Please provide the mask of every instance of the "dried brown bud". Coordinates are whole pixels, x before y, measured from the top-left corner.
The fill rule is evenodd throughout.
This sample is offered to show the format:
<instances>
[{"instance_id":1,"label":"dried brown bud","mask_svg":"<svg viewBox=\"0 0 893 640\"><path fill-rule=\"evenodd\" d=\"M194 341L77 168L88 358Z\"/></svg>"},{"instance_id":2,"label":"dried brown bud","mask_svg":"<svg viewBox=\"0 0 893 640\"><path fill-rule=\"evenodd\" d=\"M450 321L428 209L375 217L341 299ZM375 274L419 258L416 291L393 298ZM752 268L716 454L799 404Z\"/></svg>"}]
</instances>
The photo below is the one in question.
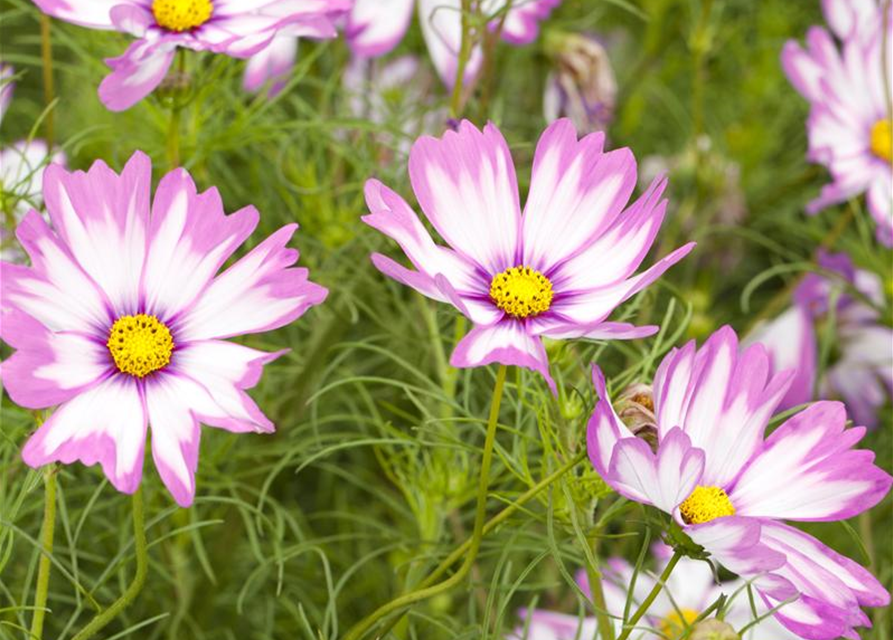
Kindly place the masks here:
<instances>
[{"instance_id":1,"label":"dried brown bud","mask_svg":"<svg viewBox=\"0 0 893 640\"><path fill-rule=\"evenodd\" d=\"M544 98L544 111L546 119L550 122L560 117L570 117L580 134L604 130L613 120L617 90L617 83L606 50L596 37L582 34L557 32L550 34L547 45L555 60L555 69L547 80Z\"/></svg>"},{"instance_id":2,"label":"dried brown bud","mask_svg":"<svg viewBox=\"0 0 893 640\"><path fill-rule=\"evenodd\" d=\"M652 389L650 385L638 383L627 387L615 403L620 418L636 436L646 441L649 445L653 452L657 453L658 441L658 434L656 417L654 413L654 406Z\"/></svg>"}]
</instances>

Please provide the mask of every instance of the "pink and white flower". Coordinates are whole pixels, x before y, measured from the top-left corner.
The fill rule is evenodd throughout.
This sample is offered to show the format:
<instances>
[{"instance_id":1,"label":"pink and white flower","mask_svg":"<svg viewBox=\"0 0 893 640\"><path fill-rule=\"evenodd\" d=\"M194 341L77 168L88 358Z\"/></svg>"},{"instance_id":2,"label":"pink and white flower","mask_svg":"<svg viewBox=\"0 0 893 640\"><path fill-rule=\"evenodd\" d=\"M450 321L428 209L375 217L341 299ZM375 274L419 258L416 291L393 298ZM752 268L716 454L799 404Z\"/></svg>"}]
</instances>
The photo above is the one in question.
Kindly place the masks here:
<instances>
[{"instance_id":1,"label":"pink and white flower","mask_svg":"<svg viewBox=\"0 0 893 640\"><path fill-rule=\"evenodd\" d=\"M452 366L473 367L494 363L524 366L542 374L555 391L542 338L632 339L652 335L658 328L605 321L616 307L652 283L693 248L693 242L676 250L639 275L633 275L646 256L663 221L667 202L661 199L667 179L657 178L633 205L625 208L636 184L636 164L632 152L626 148L605 152L603 133L593 133L578 141L573 124L565 118L551 125L541 137L535 153L530 189L522 216L517 181L509 149L499 130L490 123L481 131L466 120L439 139L426 136L417 140L410 151L409 172L413 190L425 216L450 247L436 244L415 213L400 196L375 179L367 181L365 191L370 214L362 220L397 241L414 267L410 269L381 254L373 254L372 261L381 272L433 299L451 304L473 322L475 328L460 341L451 357Z\"/></svg>"},{"instance_id":2,"label":"pink and white flower","mask_svg":"<svg viewBox=\"0 0 893 640\"><path fill-rule=\"evenodd\" d=\"M69 172L53 164L44 173L44 196L53 228L35 211L27 213L16 233L32 262L30 267L0 262L0 337L17 351L0 366L3 384L13 401L32 410L58 406L25 445L22 458L33 468L53 462L99 464L112 484L123 493L135 492L141 480L147 428L151 424L153 459L163 481L179 505L188 506L194 499L201 423L234 432L270 433L275 427L244 390L257 384L264 366L286 351L269 353L230 342L226 338L271 330L289 323L326 298L327 290L307 280L307 269L294 267L299 252L286 246L298 225L284 226L221 273L216 273L258 225L259 213L250 206L226 216L216 188L199 194L188 172L180 168L162 177L150 206L151 164L148 157L137 151L119 176L100 160L87 172Z\"/></svg>"},{"instance_id":3,"label":"pink and white flower","mask_svg":"<svg viewBox=\"0 0 893 640\"><path fill-rule=\"evenodd\" d=\"M746 583L741 579L718 585L709 564L682 557L678 562L663 588L638 626L651 628L656 632L635 632L636 637L653 640L676 637L723 594L730 599L724 611L724 620L738 631L755 620L745 591ZM522 609L519 614L523 623L511 637L520 640L572 640L593 638L598 625L594 617L580 617L541 609L529 610ZM603 569L603 588L606 606L615 628L615 635L619 635L623 613L634 573L634 568L626 559L615 557L609 559ZM638 607L657 583L657 577L669 560L670 548L660 542L652 546L653 556L659 561L654 571L642 571L637 575L632 600L633 607ZM758 622L742 637L746 640L769 638L776 640L793 640L798 638L770 616ZM576 577L581 590L586 594L590 593L586 572L580 570ZM758 605L757 615L764 616L768 610Z\"/></svg>"},{"instance_id":4,"label":"pink and white flower","mask_svg":"<svg viewBox=\"0 0 893 640\"><path fill-rule=\"evenodd\" d=\"M874 273L856 269L846 254L829 254L823 251L818 256L818 265L837 277L814 273L805 277L793 294L793 305L776 318L758 327L747 342L760 342L768 348L774 370L796 369L795 379L778 409L791 408L818 398L840 398L845 402L856 423L870 428L877 425L880 411L893 395L893 329L883 324L878 309L884 302L881 279ZM829 363L818 383L818 339L815 324L828 316L833 300L835 305L834 314L839 358Z\"/></svg>"},{"instance_id":5,"label":"pink and white flower","mask_svg":"<svg viewBox=\"0 0 893 640\"><path fill-rule=\"evenodd\" d=\"M219 53L238 58L248 58L266 49L278 35L332 38L338 34L329 16L335 11L350 9L351 0L33 0L45 13L63 20L94 29L115 30L132 35L137 38L122 56L106 60L113 72L104 79L99 88L100 100L113 112L127 109L151 93L163 80L178 48Z\"/></svg>"},{"instance_id":6,"label":"pink and white flower","mask_svg":"<svg viewBox=\"0 0 893 640\"><path fill-rule=\"evenodd\" d=\"M754 586L769 609L795 598L774 615L793 633L814 640L857 637L854 627L871 625L861 606L885 606L891 599L880 583L864 568L782 521L830 521L850 518L874 506L888 493L893 478L874 464L874 452L853 448L866 432L864 427L846 428L846 411L840 402L820 401L789 419L765 438L764 433L771 417L791 385L793 371L770 374L770 355L760 343L739 351L737 335L726 326L711 336L699 351L692 342L669 353L658 368L653 384L658 436L657 451L636 436L619 420L608 398L604 378L597 366L592 373L599 399L587 429L588 450L593 465L606 482L624 496L671 514L693 541L706 549L714 560L746 579L755 577Z\"/></svg>"},{"instance_id":7,"label":"pink and white flower","mask_svg":"<svg viewBox=\"0 0 893 640\"><path fill-rule=\"evenodd\" d=\"M61 150L55 149L51 151L45 141L40 139L22 139L9 146L0 148L0 260L19 260L22 256L13 246L12 228L17 225L23 215L32 207L39 209L42 207L42 176L45 165L49 163L65 164L65 155ZM12 99L15 84L10 80L14 75L14 69L8 65L0 65L0 115L0 123Z\"/></svg>"},{"instance_id":8,"label":"pink and white flower","mask_svg":"<svg viewBox=\"0 0 893 640\"><path fill-rule=\"evenodd\" d=\"M354 55L365 58L385 55L394 49L404 37L411 21L413 9L417 7L422 32L431 58L442 80L448 87L452 87L456 79L458 55L461 43L461 0L357 0L348 18L346 34ZM514 45L528 44L536 39L541 23L562 0L513 0L504 18L501 34L502 39ZM489 24L490 29L498 29L508 0L484 0L480 3L482 15L495 17ZM478 75L482 61L481 47L475 47L467 64L463 82L469 82Z\"/></svg>"},{"instance_id":9,"label":"pink and white flower","mask_svg":"<svg viewBox=\"0 0 893 640\"><path fill-rule=\"evenodd\" d=\"M286 84L297 59L300 37L309 37L315 39L332 37L331 31L327 29L317 32L308 31L304 23L282 27L266 47L251 56L246 65L243 81L243 86L247 91L256 92L269 85L268 94L271 98L278 94ZM342 19L352 2L334 2L326 8L326 20L333 24Z\"/></svg>"},{"instance_id":10,"label":"pink and white flower","mask_svg":"<svg viewBox=\"0 0 893 640\"><path fill-rule=\"evenodd\" d=\"M347 96L349 109L354 117L370 121L379 126L375 137L386 147L395 149L402 155L408 154L412 142L421 135L442 130L448 121L448 111L445 107L432 104L430 89L436 81L433 74L423 67L416 56L406 55L386 60L363 59L354 57L343 72L342 85ZM399 135L393 135L394 126L399 128Z\"/></svg>"},{"instance_id":11,"label":"pink and white flower","mask_svg":"<svg viewBox=\"0 0 893 640\"><path fill-rule=\"evenodd\" d=\"M868 207L876 222L878 240L893 247L893 129L888 105L893 98L890 83L885 80L884 73L893 67L893 14L883 17L881 6L876 0L823 0L826 21L842 44L839 48L831 34L822 27L812 27L807 34L805 50L795 40L786 43L782 56L782 64L793 85L811 104L811 113L807 124L810 160L825 165L831 174L832 182L823 188L819 197L808 205L807 211L813 214L827 207L866 193Z\"/></svg>"},{"instance_id":12,"label":"pink and white flower","mask_svg":"<svg viewBox=\"0 0 893 640\"><path fill-rule=\"evenodd\" d=\"M15 84L13 80L14 74L14 68L10 65L0 63L0 124L1 124L12 98Z\"/></svg>"}]
</instances>

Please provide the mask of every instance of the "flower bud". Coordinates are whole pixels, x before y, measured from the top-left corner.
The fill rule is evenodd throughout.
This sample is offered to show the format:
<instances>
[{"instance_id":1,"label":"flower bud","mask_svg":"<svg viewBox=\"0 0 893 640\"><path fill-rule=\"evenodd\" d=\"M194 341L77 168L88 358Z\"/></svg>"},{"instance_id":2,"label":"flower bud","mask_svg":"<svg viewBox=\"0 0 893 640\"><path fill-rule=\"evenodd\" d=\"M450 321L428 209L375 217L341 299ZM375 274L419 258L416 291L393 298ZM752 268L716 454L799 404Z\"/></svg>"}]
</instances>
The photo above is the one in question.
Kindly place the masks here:
<instances>
[{"instance_id":1,"label":"flower bud","mask_svg":"<svg viewBox=\"0 0 893 640\"><path fill-rule=\"evenodd\" d=\"M580 135L603 130L613 121L617 88L617 83L606 50L594 36L570 33L552 33L547 39L547 48L554 56L555 68L547 79L544 97L544 114L549 123L561 117L570 117Z\"/></svg>"},{"instance_id":2,"label":"flower bud","mask_svg":"<svg viewBox=\"0 0 893 640\"><path fill-rule=\"evenodd\" d=\"M657 421L654 411L653 395L651 385L638 383L628 387L617 400L616 405L619 417L635 435L648 443L653 452L657 453L658 441Z\"/></svg>"},{"instance_id":3,"label":"flower bud","mask_svg":"<svg viewBox=\"0 0 893 640\"><path fill-rule=\"evenodd\" d=\"M689 636L691 640L740 640L740 637L732 626L725 622L715 618L710 618L697 623Z\"/></svg>"}]
</instances>

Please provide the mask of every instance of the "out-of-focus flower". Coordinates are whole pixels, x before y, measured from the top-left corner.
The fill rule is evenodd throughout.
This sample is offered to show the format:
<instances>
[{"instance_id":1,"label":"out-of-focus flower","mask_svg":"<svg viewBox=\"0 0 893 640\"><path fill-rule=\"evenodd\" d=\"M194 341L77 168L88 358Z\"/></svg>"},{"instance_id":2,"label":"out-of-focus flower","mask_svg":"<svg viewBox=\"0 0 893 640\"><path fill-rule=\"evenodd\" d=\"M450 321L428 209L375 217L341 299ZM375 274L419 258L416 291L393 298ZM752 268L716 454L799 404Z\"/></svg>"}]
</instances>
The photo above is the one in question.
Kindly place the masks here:
<instances>
[{"instance_id":1,"label":"out-of-focus flower","mask_svg":"<svg viewBox=\"0 0 893 640\"><path fill-rule=\"evenodd\" d=\"M651 640L678 638L711 605L722 595L732 598L727 608L720 638L731 640L738 638L734 628L742 628L753 620L749 600L743 590L747 586L739 579L719 585L710 566L704 562L681 558L639 625L651 628L654 632L636 631L637 636ZM521 609L520 616L523 624L514 630L511 639L542 640L575 640L579 638L593 639L597 624L595 617L581 617L540 609L531 610ZM609 559L603 568L603 589L607 612L611 614L616 636L621 630L621 622L635 568L625 559L615 557ZM669 560L670 548L658 542L651 548L657 564L653 572L643 571L638 573L632 597L633 608L639 606L658 582L656 576L661 573ZM742 637L746 640L769 638L776 640L793 640L797 637L782 626L770 616L756 624ZM579 571L576 578L583 593L590 594L589 583L585 571ZM767 609L758 602L758 615L765 615ZM706 618L701 624L708 623L716 618ZM710 627L701 627L703 634ZM525 625L529 632L524 635Z\"/></svg>"},{"instance_id":2,"label":"out-of-focus flower","mask_svg":"<svg viewBox=\"0 0 893 640\"><path fill-rule=\"evenodd\" d=\"M475 328L459 342L450 359L454 367L471 367L494 363L523 366L541 373L555 391L542 338L634 339L653 334L658 328L605 321L608 316L620 304L652 283L693 248L693 242L676 250L639 275L633 275L646 256L663 221L667 200L660 200L667 180L656 179L639 199L624 211L636 183L636 166L631 150L603 151L604 133L594 133L578 141L572 122L563 118L547 128L536 148L529 193L522 216L517 181L509 149L499 130L490 123L481 132L467 120L441 138L421 137L412 147L409 160L410 181L423 212L450 248L435 244L415 213L400 196L373 178L366 183L366 201L371 213L362 220L397 241L415 268L411 270L383 255L373 254L372 261L381 272L433 299L451 304L472 321Z\"/></svg>"},{"instance_id":3,"label":"out-of-focus flower","mask_svg":"<svg viewBox=\"0 0 893 640\"><path fill-rule=\"evenodd\" d=\"M407 55L386 62L354 57L345 70L343 77L343 86L348 96L350 111L355 117L371 121L383 129L387 124L399 126L401 134L396 142L387 131L377 134L382 142L397 149L403 154L408 153L412 141L423 134L443 130L449 114L445 108L431 106L429 98L432 84L436 81L432 74L422 67L415 56Z\"/></svg>"},{"instance_id":4,"label":"out-of-focus flower","mask_svg":"<svg viewBox=\"0 0 893 640\"><path fill-rule=\"evenodd\" d=\"M0 224L0 260L16 261L23 257L14 244L13 236L11 232L30 208L42 208L42 178L44 168L49 162L65 165L65 156L60 150L51 153L45 141L38 139L29 141L23 140L0 150L0 213L2 217Z\"/></svg>"},{"instance_id":5,"label":"out-of-focus flower","mask_svg":"<svg viewBox=\"0 0 893 640\"><path fill-rule=\"evenodd\" d=\"M350 9L352 0L219 0L33 0L45 13L60 19L94 29L115 30L135 36L137 40L119 57L106 60L112 71L99 86L99 96L105 106L114 111L126 110L151 93L163 80L173 60L177 47L219 53L238 58L248 58L264 50L280 34L296 37L333 38L338 34L329 16L336 11Z\"/></svg>"},{"instance_id":6,"label":"out-of-focus flower","mask_svg":"<svg viewBox=\"0 0 893 640\"><path fill-rule=\"evenodd\" d=\"M304 24L300 24L287 26L279 30L268 46L252 56L247 62L243 79L243 86L247 91L256 92L269 84L268 95L272 97L278 94L285 85L291 73L297 58L300 36L318 39L332 37L330 30L313 32L308 30ZM342 18L352 2L333 2L326 10L326 20L333 23Z\"/></svg>"},{"instance_id":7,"label":"out-of-focus flower","mask_svg":"<svg viewBox=\"0 0 893 640\"><path fill-rule=\"evenodd\" d=\"M365 58L381 56L393 50L406 34L412 16L413 8L417 5L422 32L431 58L442 80L450 88L456 80L458 54L461 43L461 0L357 0L348 18L346 34L354 55ZM480 9L484 16L495 16L488 26L492 30L500 28L502 40L517 45L529 44L537 37L540 24L562 0L514 0L506 13L507 0L482 0ZM483 58L480 46L475 46L466 67L463 82L468 83L478 76Z\"/></svg>"},{"instance_id":8,"label":"out-of-focus flower","mask_svg":"<svg viewBox=\"0 0 893 640\"><path fill-rule=\"evenodd\" d=\"M34 468L54 461L99 464L112 484L121 492L134 492L140 483L148 424L156 469L179 505L188 506L194 498L201 423L235 432L272 433L274 426L244 390L257 384L264 366L285 352L268 353L230 342L226 338L276 329L296 319L309 307L323 302L327 290L308 281L306 268L293 268L299 252L286 246L297 225L283 227L217 276L217 271L258 225L259 213L251 206L226 216L216 189L199 194L187 171L178 169L162 177L150 208L151 165L148 157L137 151L119 176L100 160L87 172L69 172L54 164L44 174L44 196L53 229L34 211L27 213L16 233L31 260L30 268L0 261L0 307L2 319L0 337L17 351L2 364L2 381L14 403L37 410L59 405L25 445L22 456Z\"/></svg>"},{"instance_id":9,"label":"out-of-focus flower","mask_svg":"<svg viewBox=\"0 0 893 640\"><path fill-rule=\"evenodd\" d=\"M0 63L0 124L2 124L3 119L11 101L14 88L14 68L10 65Z\"/></svg>"},{"instance_id":10,"label":"out-of-focus flower","mask_svg":"<svg viewBox=\"0 0 893 640\"><path fill-rule=\"evenodd\" d=\"M747 342L761 342L769 349L774 370L792 368L797 370L795 380L779 408L786 409L814 400L816 388L820 398L839 398L844 401L857 424L873 428L877 423L879 411L893 395L893 329L880 323L880 314L873 305L883 305L882 285L879 276L870 272L855 269L847 254L832 254L822 251L817 258L821 269L837 274L839 278L818 274L808 274L795 291L792 306L775 319L758 327ZM815 323L826 318L833 303L837 333L839 357L828 366L821 381L816 386L818 344ZM846 292L848 286L856 295Z\"/></svg>"},{"instance_id":11,"label":"out-of-focus flower","mask_svg":"<svg viewBox=\"0 0 893 640\"><path fill-rule=\"evenodd\" d=\"M873 0L824 0L823 5L827 22L841 43L840 49L830 33L821 27L812 27L807 34L807 48L803 49L796 41L786 43L782 56L783 67L793 85L812 105L807 127L809 140L809 160L827 166L833 180L823 188L819 197L808 205L807 212L813 213L866 192L868 207L876 222L878 240L893 247L893 131L888 106L893 98L890 82L883 75L893 67L893 15L882 16L881 4Z\"/></svg>"},{"instance_id":12,"label":"out-of-focus flower","mask_svg":"<svg viewBox=\"0 0 893 640\"><path fill-rule=\"evenodd\" d=\"M548 39L547 48L554 58L555 70L547 77L543 105L546 121L551 122L561 117L570 117L579 134L605 130L613 120L617 88L617 84L607 52L597 38L587 35L561 33Z\"/></svg>"},{"instance_id":13,"label":"out-of-focus flower","mask_svg":"<svg viewBox=\"0 0 893 640\"><path fill-rule=\"evenodd\" d=\"M38 209L42 208L42 176L45 165L49 163L65 164L65 155L59 150L51 151L45 141L40 139L18 141L10 146L0 148L0 260L16 261L24 257L14 244L12 231L26 212L32 207ZM12 98L14 85L10 80L15 73L10 65L0 65L0 82L5 82L0 89L0 122Z\"/></svg>"},{"instance_id":14,"label":"out-of-focus flower","mask_svg":"<svg viewBox=\"0 0 893 640\"><path fill-rule=\"evenodd\" d=\"M745 579L755 578L753 585L769 609L795 597L774 615L794 634L817 640L856 636L854 627L871 625L861 606L887 606L891 597L869 571L782 520L831 521L850 518L877 504L888 492L893 478L873 463L875 453L853 447L865 434L865 427L846 428L846 410L840 402L820 401L789 419L763 439L769 420L791 385L793 371L770 374L770 359L766 348L757 343L739 352L736 334L724 326L697 351L694 341L669 353L659 367L653 383L655 412L658 423L657 454L620 421L609 401L602 372L594 366L593 377L599 399L588 427L588 450L594 467L613 488L631 500L652 505L671 515L694 542L711 554L712 559Z\"/></svg>"}]
</instances>

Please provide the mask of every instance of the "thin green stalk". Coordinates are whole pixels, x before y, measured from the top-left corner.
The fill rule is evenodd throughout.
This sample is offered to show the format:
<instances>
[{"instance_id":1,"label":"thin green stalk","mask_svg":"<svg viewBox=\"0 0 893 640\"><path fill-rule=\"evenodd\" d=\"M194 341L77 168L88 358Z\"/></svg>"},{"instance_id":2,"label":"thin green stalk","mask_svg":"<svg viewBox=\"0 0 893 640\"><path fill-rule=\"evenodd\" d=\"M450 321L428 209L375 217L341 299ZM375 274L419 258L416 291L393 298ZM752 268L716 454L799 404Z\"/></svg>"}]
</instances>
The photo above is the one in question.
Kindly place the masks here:
<instances>
[{"instance_id":1,"label":"thin green stalk","mask_svg":"<svg viewBox=\"0 0 893 640\"><path fill-rule=\"evenodd\" d=\"M169 164L171 170L178 168L180 164L180 118L182 107L178 96L175 95L172 99L172 103L167 136L166 147ZM182 75L185 69L185 56L183 48L177 49L177 74Z\"/></svg>"},{"instance_id":2,"label":"thin green stalk","mask_svg":"<svg viewBox=\"0 0 893 640\"><path fill-rule=\"evenodd\" d=\"M55 98L54 91L53 60L51 34L51 21L48 15L42 13L40 18L41 36L41 49L44 95L44 99L47 110L44 122L46 143L48 150L52 148L54 137L54 115L51 106Z\"/></svg>"},{"instance_id":3,"label":"thin green stalk","mask_svg":"<svg viewBox=\"0 0 893 640\"><path fill-rule=\"evenodd\" d=\"M580 453L551 474L530 488L485 524L483 530L483 535L485 536L507 519L529 501L548 487L555 481L588 457L585 451ZM467 553L471 546L473 539L468 538L437 566L433 572L420 584L418 588L424 588L433 584ZM404 611L387 623L379 635L383 637L402 617Z\"/></svg>"},{"instance_id":4,"label":"thin green stalk","mask_svg":"<svg viewBox=\"0 0 893 640\"><path fill-rule=\"evenodd\" d=\"M472 11L472 0L462 0L461 7L461 41L457 64L456 76L450 102L450 117L456 119L460 118L463 108L464 79L466 67L472 51L471 24L470 16Z\"/></svg>"},{"instance_id":5,"label":"thin green stalk","mask_svg":"<svg viewBox=\"0 0 893 640\"><path fill-rule=\"evenodd\" d=\"M601 640L614 640L614 628L608 612L600 573L587 561L586 566L587 576L589 584L591 597L595 610L598 632L597 637Z\"/></svg>"},{"instance_id":6,"label":"thin green stalk","mask_svg":"<svg viewBox=\"0 0 893 640\"><path fill-rule=\"evenodd\" d=\"M674 553L669 562L655 584L651 591L630 619L624 623L624 628L617 640L627 640L638 622L647 612L657 597L667 581L676 565L683 555L682 552L677 550Z\"/></svg>"},{"instance_id":7,"label":"thin green stalk","mask_svg":"<svg viewBox=\"0 0 893 640\"><path fill-rule=\"evenodd\" d=\"M429 587L420 588L396 598L387 603L362 620L347 633L344 640L360 640L380 620L390 614L416 602L427 599L448 590L462 582L471 569L477 557L484 531L490 471L500 408L507 371L506 365L499 365L492 397L482 458L477 498L476 511L473 534L465 560L457 572L442 582Z\"/></svg>"},{"instance_id":8,"label":"thin green stalk","mask_svg":"<svg viewBox=\"0 0 893 640\"><path fill-rule=\"evenodd\" d=\"M133 521L136 564L136 572L131 583L122 595L109 607L95 616L91 622L75 636L72 640L85 640L92 637L104 628L118 616L126 607L130 605L143 588L148 574L148 548L145 529L145 521L143 497L141 487L132 496Z\"/></svg>"},{"instance_id":9,"label":"thin green stalk","mask_svg":"<svg viewBox=\"0 0 893 640\"><path fill-rule=\"evenodd\" d=\"M55 465L50 465L44 468L45 496L44 514L41 535L41 555L39 563L34 605L34 612L30 635L35 640L42 640L46 610L51 563L50 559L53 549L56 509L57 470Z\"/></svg>"}]
</instances>

